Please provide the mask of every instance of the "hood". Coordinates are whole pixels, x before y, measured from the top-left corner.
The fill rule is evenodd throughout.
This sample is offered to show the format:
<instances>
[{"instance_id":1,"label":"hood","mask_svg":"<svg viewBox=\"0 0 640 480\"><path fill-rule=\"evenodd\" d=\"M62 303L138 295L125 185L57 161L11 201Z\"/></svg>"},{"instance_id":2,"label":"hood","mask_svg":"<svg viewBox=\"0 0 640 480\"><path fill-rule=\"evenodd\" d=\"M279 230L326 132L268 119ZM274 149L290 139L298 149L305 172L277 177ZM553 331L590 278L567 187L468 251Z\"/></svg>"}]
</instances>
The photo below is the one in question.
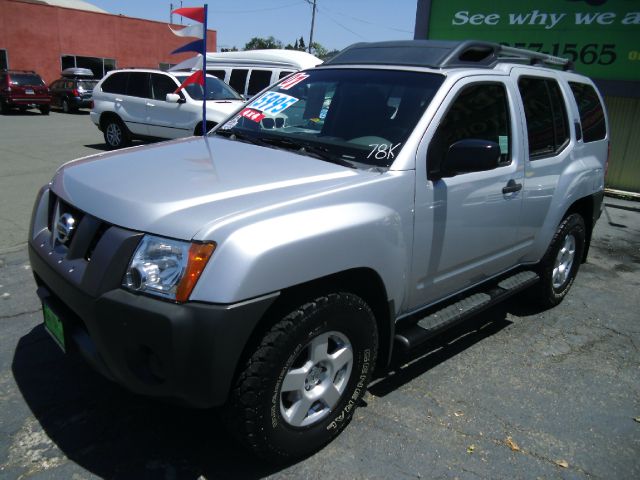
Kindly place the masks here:
<instances>
[{"instance_id":1,"label":"hood","mask_svg":"<svg viewBox=\"0 0 640 480\"><path fill-rule=\"evenodd\" d=\"M60 168L53 179L53 191L74 206L109 223L131 229L190 241L204 227L242 215L251 215L253 211L317 193L353 182L368 174L313 158L286 151L252 145L222 138L198 137L126 149L116 152L104 153L67 163Z\"/></svg>"}]
</instances>

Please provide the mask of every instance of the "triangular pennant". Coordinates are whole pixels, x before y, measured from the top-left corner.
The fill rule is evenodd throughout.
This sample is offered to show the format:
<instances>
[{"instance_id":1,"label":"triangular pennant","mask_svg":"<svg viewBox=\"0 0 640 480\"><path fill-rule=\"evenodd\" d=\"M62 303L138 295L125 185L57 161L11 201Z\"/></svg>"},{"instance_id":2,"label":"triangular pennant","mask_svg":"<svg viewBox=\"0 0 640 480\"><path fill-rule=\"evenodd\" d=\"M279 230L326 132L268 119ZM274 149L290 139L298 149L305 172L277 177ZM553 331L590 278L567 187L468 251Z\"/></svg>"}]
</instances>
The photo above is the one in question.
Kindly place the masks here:
<instances>
[{"instance_id":1,"label":"triangular pennant","mask_svg":"<svg viewBox=\"0 0 640 480\"><path fill-rule=\"evenodd\" d=\"M190 25L183 28L179 30L175 30L169 26L169 29L176 35L182 37L193 37L202 39L204 33L203 24L193 24L195 25Z\"/></svg>"},{"instance_id":2,"label":"triangular pennant","mask_svg":"<svg viewBox=\"0 0 640 480\"><path fill-rule=\"evenodd\" d=\"M176 89L174 93L178 93L182 89L191 84L196 83L204 86L205 81L204 80L204 75L202 70L198 70L191 75Z\"/></svg>"},{"instance_id":3,"label":"triangular pennant","mask_svg":"<svg viewBox=\"0 0 640 480\"><path fill-rule=\"evenodd\" d=\"M205 9L202 7L195 7L193 8L181 8L177 9L172 12L173 13L186 17L204 24L205 16Z\"/></svg>"},{"instance_id":4,"label":"triangular pennant","mask_svg":"<svg viewBox=\"0 0 640 480\"><path fill-rule=\"evenodd\" d=\"M192 51L198 53L202 53L204 50L203 40L199 39L189 43L171 52L173 54Z\"/></svg>"}]
</instances>

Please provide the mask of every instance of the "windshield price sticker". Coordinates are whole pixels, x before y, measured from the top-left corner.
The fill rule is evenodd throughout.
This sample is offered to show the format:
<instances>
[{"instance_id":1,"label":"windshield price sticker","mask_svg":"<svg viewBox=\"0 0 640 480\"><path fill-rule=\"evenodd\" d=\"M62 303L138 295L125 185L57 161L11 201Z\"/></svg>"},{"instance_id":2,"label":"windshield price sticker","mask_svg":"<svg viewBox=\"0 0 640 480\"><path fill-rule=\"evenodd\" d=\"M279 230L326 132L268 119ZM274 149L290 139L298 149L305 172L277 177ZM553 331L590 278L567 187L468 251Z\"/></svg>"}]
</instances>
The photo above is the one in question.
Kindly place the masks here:
<instances>
[{"instance_id":1,"label":"windshield price sticker","mask_svg":"<svg viewBox=\"0 0 640 480\"><path fill-rule=\"evenodd\" d=\"M245 108L238 114L241 116L255 122L260 122L264 117L265 119L265 115L261 112L252 108Z\"/></svg>"},{"instance_id":2,"label":"windshield price sticker","mask_svg":"<svg viewBox=\"0 0 640 480\"><path fill-rule=\"evenodd\" d=\"M367 158L373 157L378 160L389 159L395 159L395 150L400 147L401 143L395 145L391 144L383 144L369 144L369 147L373 147Z\"/></svg>"},{"instance_id":3,"label":"windshield price sticker","mask_svg":"<svg viewBox=\"0 0 640 480\"><path fill-rule=\"evenodd\" d=\"M304 80L310 76L308 74L300 73L296 73L282 82L278 87L282 90L288 90Z\"/></svg>"},{"instance_id":4,"label":"windshield price sticker","mask_svg":"<svg viewBox=\"0 0 640 480\"><path fill-rule=\"evenodd\" d=\"M254 102L248 106L253 109L262 111L264 114L275 115L283 111L298 101L299 99L288 95L272 91L266 93L254 101Z\"/></svg>"}]
</instances>

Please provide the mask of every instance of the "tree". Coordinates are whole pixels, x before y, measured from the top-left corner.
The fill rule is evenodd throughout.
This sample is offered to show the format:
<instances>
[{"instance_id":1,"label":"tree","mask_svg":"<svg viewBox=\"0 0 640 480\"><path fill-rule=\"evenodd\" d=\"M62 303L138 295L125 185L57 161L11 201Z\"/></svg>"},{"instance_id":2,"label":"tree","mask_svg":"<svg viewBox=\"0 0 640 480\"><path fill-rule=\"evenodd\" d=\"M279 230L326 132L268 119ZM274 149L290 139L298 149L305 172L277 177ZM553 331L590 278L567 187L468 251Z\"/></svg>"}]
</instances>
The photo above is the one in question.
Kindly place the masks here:
<instances>
[{"instance_id":1,"label":"tree","mask_svg":"<svg viewBox=\"0 0 640 480\"><path fill-rule=\"evenodd\" d=\"M244 50L269 49L279 49L283 48L282 42L276 39L272 36L267 37L269 38L254 37L244 46Z\"/></svg>"},{"instance_id":2,"label":"tree","mask_svg":"<svg viewBox=\"0 0 640 480\"><path fill-rule=\"evenodd\" d=\"M301 36L298 43L298 50L303 51L307 50L306 49L306 46L304 40L305 39Z\"/></svg>"},{"instance_id":3,"label":"tree","mask_svg":"<svg viewBox=\"0 0 640 480\"><path fill-rule=\"evenodd\" d=\"M317 42L312 42L311 47L311 53L317 57L323 59L327 56L328 52L328 50L320 44Z\"/></svg>"}]
</instances>

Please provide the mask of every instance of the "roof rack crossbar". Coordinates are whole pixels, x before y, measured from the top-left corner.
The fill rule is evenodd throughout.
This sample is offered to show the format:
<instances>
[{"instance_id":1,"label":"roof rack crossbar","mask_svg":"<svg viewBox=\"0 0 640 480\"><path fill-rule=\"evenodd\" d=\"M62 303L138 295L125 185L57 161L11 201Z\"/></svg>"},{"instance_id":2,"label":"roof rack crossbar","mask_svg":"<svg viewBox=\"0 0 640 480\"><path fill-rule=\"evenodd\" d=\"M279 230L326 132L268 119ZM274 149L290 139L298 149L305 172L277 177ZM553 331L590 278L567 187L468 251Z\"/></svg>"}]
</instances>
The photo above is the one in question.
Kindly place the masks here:
<instances>
[{"instance_id":1,"label":"roof rack crossbar","mask_svg":"<svg viewBox=\"0 0 640 480\"><path fill-rule=\"evenodd\" d=\"M542 63L548 65L560 66L565 70L573 69L573 62L570 60L562 57L554 56L549 54L501 45L500 46L497 52L507 54L498 58L503 61L510 61L520 59L528 59L532 64L537 63Z\"/></svg>"}]
</instances>

